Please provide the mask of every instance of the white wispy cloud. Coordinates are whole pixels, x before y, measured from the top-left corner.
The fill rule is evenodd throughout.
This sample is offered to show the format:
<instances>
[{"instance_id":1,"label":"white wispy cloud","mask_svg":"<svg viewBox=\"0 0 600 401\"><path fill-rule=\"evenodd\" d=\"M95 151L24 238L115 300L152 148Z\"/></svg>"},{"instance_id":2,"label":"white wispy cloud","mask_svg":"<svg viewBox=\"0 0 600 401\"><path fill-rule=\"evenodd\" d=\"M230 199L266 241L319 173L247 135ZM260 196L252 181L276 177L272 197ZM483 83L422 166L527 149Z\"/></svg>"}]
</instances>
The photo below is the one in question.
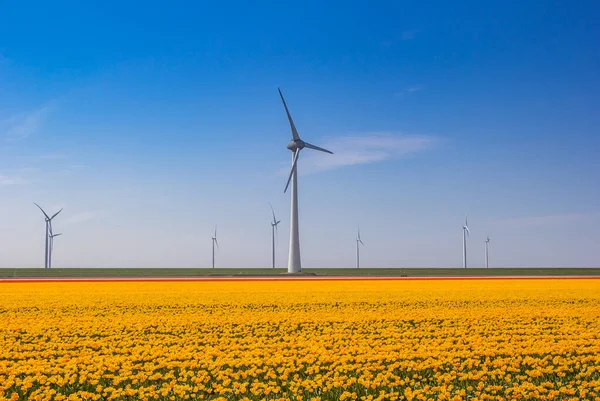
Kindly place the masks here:
<instances>
[{"instance_id":1,"label":"white wispy cloud","mask_svg":"<svg viewBox=\"0 0 600 401\"><path fill-rule=\"evenodd\" d=\"M394 93L394 96L404 96L409 95L413 93L417 92L423 89L424 88L420 85L415 85L413 86L412 86L404 88L401 90Z\"/></svg>"},{"instance_id":2,"label":"white wispy cloud","mask_svg":"<svg viewBox=\"0 0 600 401\"><path fill-rule=\"evenodd\" d=\"M27 180L20 176L14 176L16 175L11 176L2 174L0 172L0 186L21 185L27 184Z\"/></svg>"},{"instance_id":3,"label":"white wispy cloud","mask_svg":"<svg viewBox=\"0 0 600 401\"><path fill-rule=\"evenodd\" d=\"M99 217L101 213L97 211L84 211L86 212L81 212L71 215L64 220L65 225L66 224L80 224L88 222L95 219Z\"/></svg>"},{"instance_id":4,"label":"white wispy cloud","mask_svg":"<svg viewBox=\"0 0 600 401\"><path fill-rule=\"evenodd\" d=\"M316 145L331 150L333 155L308 149L302 152L300 156L301 169L299 174L307 174L330 170L348 166L380 162L401 157L408 154L430 149L437 141L436 137L424 135L402 135L390 133L371 133L369 134L338 137L329 139L322 143L313 143ZM289 173L289 168L284 168L281 173Z\"/></svg>"},{"instance_id":5,"label":"white wispy cloud","mask_svg":"<svg viewBox=\"0 0 600 401\"><path fill-rule=\"evenodd\" d=\"M39 156L39 159L44 160L53 160L66 159L67 157L66 155L60 154L45 154Z\"/></svg>"},{"instance_id":6,"label":"white wispy cloud","mask_svg":"<svg viewBox=\"0 0 600 401\"><path fill-rule=\"evenodd\" d=\"M43 122L52 109L53 105L46 105L38 109L25 113L21 113L10 117L4 120L0 121L0 131L9 139L14 140L23 139L35 134L40 130Z\"/></svg>"},{"instance_id":7,"label":"white wispy cloud","mask_svg":"<svg viewBox=\"0 0 600 401\"><path fill-rule=\"evenodd\" d=\"M600 213L564 213L562 214L557 214L541 216L536 216L515 218L496 220L491 221L491 224L497 227L508 228L528 228L543 227L553 225L559 225L582 221L589 219L600 217Z\"/></svg>"},{"instance_id":8,"label":"white wispy cloud","mask_svg":"<svg viewBox=\"0 0 600 401\"><path fill-rule=\"evenodd\" d=\"M402 42L414 40L421 31L420 29L413 29L409 30L406 30L399 33L395 33L392 37L382 38L379 42L380 47L389 48L393 46L397 45Z\"/></svg>"}]
</instances>

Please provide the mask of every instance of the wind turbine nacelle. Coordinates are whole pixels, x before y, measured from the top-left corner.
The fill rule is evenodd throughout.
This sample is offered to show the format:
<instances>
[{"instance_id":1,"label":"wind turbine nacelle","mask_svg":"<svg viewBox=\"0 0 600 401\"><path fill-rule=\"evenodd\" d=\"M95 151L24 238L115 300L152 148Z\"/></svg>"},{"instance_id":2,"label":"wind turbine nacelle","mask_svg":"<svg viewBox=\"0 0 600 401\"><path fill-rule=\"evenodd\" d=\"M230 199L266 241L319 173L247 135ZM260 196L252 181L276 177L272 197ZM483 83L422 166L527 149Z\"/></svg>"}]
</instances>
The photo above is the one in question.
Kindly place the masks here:
<instances>
[{"instance_id":1,"label":"wind turbine nacelle","mask_svg":"<svg viewBox=\"0 0 600 401\"><path fill-rule=\"evenodd\" d=\"M305 143L301 140L294 140L296 141L291 141L287 146L288 149L292 151L300 150L304 148L305 147Z\"/></svg>"}]
</instances>

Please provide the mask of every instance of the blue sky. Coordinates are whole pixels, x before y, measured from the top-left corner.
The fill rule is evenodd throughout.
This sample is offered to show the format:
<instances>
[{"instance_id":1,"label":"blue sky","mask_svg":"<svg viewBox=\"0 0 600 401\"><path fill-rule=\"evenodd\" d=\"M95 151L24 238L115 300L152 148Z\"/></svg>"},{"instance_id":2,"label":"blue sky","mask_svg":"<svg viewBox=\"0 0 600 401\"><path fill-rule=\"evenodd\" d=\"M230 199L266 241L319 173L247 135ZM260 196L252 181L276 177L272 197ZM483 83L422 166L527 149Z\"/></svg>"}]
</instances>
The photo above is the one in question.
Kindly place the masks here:
<instances>
[{"instance_id":1,"label":"blue sky","mask_svg":"<svg viewBox=\"0 0 600 401\"><path fill-rule=\"evenodd\" d=\"M270 201L280 218L278 266L287 266L289 197L283 191L292 153L285 149L291 134L276 88L281 87L303 140L331 149L336 155L301 153L299 189L303 267L353 267L356 229L360 223L364 246L362 265L372 267L461 266L461 228L465 213L470 217L469 259L472 267L483 265L485 235L491 236L490 259L493 266L598 266L600 258L600 134L600 26L600 5L593 1L383 2L216 3L182 2L36 2L4 4L0 22L0 266L38 267L43 263L44 222L33 201L52 211L65 207L53 226L65 235L56 240L54 267L209 267L212 226L219 224L218 267L264 267L270 265Z\"/></svg>"}]
</instances>

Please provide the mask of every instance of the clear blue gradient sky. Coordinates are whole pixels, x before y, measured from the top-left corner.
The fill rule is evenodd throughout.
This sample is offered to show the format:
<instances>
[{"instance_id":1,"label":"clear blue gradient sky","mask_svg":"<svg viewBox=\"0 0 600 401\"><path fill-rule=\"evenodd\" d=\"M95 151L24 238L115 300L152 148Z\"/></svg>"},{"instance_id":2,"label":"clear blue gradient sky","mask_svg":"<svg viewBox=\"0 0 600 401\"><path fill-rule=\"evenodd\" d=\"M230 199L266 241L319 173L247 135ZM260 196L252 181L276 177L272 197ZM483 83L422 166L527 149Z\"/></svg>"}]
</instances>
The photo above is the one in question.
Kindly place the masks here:
<instances>
[{"instance_id":1,"label":"clear blue gradient sky","mask_svg":"<svg viewBox=\"0 0 600 401\"><path fill-rule=\"evenodd\" d=\"M289 197L283 191L292 153L285 148L290 138L289 125L276 90L281 86L301 136L309 142L332 149L334 156L303 153L300 162L300 228L304 267L354 267L356 226L360 224L365 245L362 265L372 267L461 266L461 227L466 212L470 222L469 265L483 267L485 235L489 235L492 266L600 266L600 5L597 1L325 2L127 2L30 2L3 3L0 22L0 267L40 267L43 261L44 221L33 201L53 212L64 206L53 227L65 236L56 239L54 267L210 267L212 227L219 224L218 267L268 267L270 263L270 201L282 222L279 229L278 266L287 266Z\"/></svg>"}]
</instances>

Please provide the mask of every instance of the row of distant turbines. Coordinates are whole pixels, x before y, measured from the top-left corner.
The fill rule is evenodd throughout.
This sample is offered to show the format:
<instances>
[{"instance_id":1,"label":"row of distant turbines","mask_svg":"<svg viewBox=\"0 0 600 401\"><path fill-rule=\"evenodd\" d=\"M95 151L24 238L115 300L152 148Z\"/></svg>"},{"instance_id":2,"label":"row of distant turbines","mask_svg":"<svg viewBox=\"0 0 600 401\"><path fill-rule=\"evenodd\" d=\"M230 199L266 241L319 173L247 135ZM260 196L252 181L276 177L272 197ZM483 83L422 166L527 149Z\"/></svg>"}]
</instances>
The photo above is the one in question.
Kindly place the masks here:
<instances>
[{"instance_id":1,"label":"row of distant turbines","mask_svg":"<svg viewBox=\"0 0 600 401\"><path fill-rule=\"evenodd\" d=\"M299 135L288 108L282 93L278 87L279 93L288 118L292 135L292 141L286 146L292 153L292 164L289 176L284 190L284 194L291 185L291 207L290 230L290 238L288 264L288 273L301 273L301 265L299 227L298 204L298 163L300 152L305 148L327 153L333 155L331 151L311 144L302 140ZM52 227L52 220L60 213L62 209L50 217L39 205L35 204L44 214L46 224L45 239L45 268L51 268L53 244L54 238L62 234L53 234ZM272 266L275 267L275 247L277 228L280 221L276 219L274 209L270 206L273 215L272 230ZM467 269L467 237L470 232L468 226L466 217L463 229L463 267ZM360 246L364 244L360 236L360 229L358 229L356 241L356 267L360 269ZM215 268L215 248L219 246L217 238L217 227L215 226L212 238L212 268ZM488 236L485 242L485 258L486 268L489 267L489 246L490 238Z\"/></svg>"},{"instance_id":2,"label":"row of distant turbines","mask_svg":"<svg viewBox=\"0 0 600 401\"><path fill-rule=\"evenodd\" d=\"M60 210L50 217L37 203L34 203L43 213L46 225L45 232L45 268L51 268L52 264L52 253L54 246L54 238L62 235L61 233L53 234L52 221L63 209ZM273 220L270 224L272 229L272 268L276 268L276 253L277 227L281 220L277 220L274 209L270 203L269 204L272 214ZM465 223L462 228L463 230L463 267L467 269L467 238L470 232L467 220L465 217ZM357 229L356 246L356 269L360 268L360 245L365 246L361 238L360 227ZM218 248L219 244L217 238L217 226L215 226L212 238L212 268L215 269L215 247ZM490 239L488 235L485 241L485 266L489 269L489 245Z\"/></svg>"},{"instance_id":3,"label":"row of distant turbines","mask_svg":"<svg viewBox=\"0 0 600 401\"><path fill-rule=\"evenodd\" d=\"M290 240L288 264L288 273L301 273L300 241L299 234L298 199L298 178L297 178L299 154L302 149L307 148L331 154L334 154L331 151L308 143L302 140L299 135L288 108L280 88L278 90L288 118L292 135L292 141L287 145L287 149L293 152L292 157L292 166L290 172L284 191L286 193L291 181L291 208L290 231ZM275 242L277 227L280 221L276 219L275 212L270 204L273 217L272 225L272 267L275 268ZM470 234L466 217L463 229L463 267L467 269L467 241L466 237ZM356 241L356 268L360 268L360 245L364 246L360 233L360 229L358 227ZM489 268L489 254L488 249L490 238L487 236L485 244L485 254L486 268ZM214 246L216 242L216 226L213 238L213 269L214 267Z\"/></svg>"},{"instance_id":4,"label":"row of distant turbines","mask_svg":"<svg viewBox=\"0 0 600 401\"><path fill-rule=\"evenodd\" d=\"M276 254L277 226L281 221L276 218L274 209L270 203L269 203L272 213L273 221L270 223L272 228L272 268L276 268L276 260L275 256ZM463 267L467 269L467 238L470 233L467 220L465 217L465 223L462 228L463 230ZM360 227L358 227L356 240L356 269L360 268L360 246L364 246L364 243L361 238ZM215 226L212 238L212 268L215 268L215 244L218 249L217 232L217 226ZM487 235L485 242L485 267L489 269L489 247L490 237Z\"/></svg>"},{"instance_id":5,"label":"row of distant turbines","mask_svg":"<svg viewBox=\"0 0 600 401\"><path fill-rule=\"evenodd\" d=\"M465 216L465 223L462 228L463 230L463 268L467 268L467 238L470 233L468 226L468 222ZM489 268L489 246L490 238L491 237L487 236L485 242L485 264L486 268Z\"/></svg>"}]
</instances>

